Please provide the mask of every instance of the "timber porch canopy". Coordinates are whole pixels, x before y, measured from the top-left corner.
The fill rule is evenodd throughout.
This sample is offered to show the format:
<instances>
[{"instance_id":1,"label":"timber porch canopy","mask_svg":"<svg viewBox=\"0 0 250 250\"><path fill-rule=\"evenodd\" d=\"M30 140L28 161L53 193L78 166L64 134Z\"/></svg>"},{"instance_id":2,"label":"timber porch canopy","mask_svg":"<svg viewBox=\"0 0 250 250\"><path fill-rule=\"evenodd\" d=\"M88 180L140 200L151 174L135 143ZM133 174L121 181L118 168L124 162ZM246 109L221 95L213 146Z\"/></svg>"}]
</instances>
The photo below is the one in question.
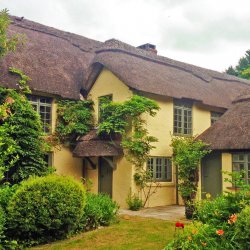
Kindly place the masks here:
<instances>
[{"instance_id":1,"label":"timber porch canopy","mask_svg":"<svg viewBox=\"0 0 250 250\"><path fill-rule=\"evenodd\" d=\"M75 149L74 148L73 155L75 157L85 158L89 159L89 157L103 157L103 158L112 156L119 156L123 154L122 147L121 149L120 143L120 139L116 138L102 137L98 135L96 130L91 130L88 134L80 138Z\"/></svg>"}]
</instances>

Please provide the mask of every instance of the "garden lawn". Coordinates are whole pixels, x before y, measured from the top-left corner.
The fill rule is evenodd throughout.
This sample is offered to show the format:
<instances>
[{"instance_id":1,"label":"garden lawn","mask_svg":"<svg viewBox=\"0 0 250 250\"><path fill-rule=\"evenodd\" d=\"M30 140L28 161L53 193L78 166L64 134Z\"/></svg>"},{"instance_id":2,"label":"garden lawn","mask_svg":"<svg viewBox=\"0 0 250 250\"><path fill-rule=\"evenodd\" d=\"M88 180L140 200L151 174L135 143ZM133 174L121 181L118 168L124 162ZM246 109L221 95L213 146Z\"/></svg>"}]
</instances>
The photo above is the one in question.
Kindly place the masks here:
<instances>
[{"instance_id":1,"label":"garden lawn","mask_svg":"<svg viewBox=\"0 0 250 250\"><path fill-rule=\"evenodd\" d=\"M145 250L149 249L160 250L164 248L167 244L169 240L173 238L175 226L173 222L155 219L138 217L122 216L119 222L108 227L103 228L96 230L80 234L70 239L61 241L32 248L34 250L59 250L63 249L78 250L82 249L93 250Z\"/></svg>"}]
</instances>

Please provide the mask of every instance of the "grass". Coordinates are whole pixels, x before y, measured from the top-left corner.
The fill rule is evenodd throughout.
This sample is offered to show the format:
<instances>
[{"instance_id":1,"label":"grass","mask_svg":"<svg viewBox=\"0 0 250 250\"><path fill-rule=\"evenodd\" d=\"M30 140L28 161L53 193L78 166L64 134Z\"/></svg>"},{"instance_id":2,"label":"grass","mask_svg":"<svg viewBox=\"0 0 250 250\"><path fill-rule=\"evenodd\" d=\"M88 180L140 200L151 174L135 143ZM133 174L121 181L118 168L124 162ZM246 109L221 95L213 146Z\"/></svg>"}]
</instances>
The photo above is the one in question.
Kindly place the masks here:
<instances>
[{"instance_id":1,"label":"grass","mask_svg":"<svg viewBox=\"0 0 250 250\"><path fill-rule=\"evenodd\" d=\"M93 250L151 250L160 250L164 248L169 240L173 239L174 229L174 223L166 221L156 219L136 217L123 216L118 223L110 226L78 235L70 239L61 241L32 248L34 250L60 250L64 249L69 250L78 250L82 249Z\"/></svg>"}]
</instances>

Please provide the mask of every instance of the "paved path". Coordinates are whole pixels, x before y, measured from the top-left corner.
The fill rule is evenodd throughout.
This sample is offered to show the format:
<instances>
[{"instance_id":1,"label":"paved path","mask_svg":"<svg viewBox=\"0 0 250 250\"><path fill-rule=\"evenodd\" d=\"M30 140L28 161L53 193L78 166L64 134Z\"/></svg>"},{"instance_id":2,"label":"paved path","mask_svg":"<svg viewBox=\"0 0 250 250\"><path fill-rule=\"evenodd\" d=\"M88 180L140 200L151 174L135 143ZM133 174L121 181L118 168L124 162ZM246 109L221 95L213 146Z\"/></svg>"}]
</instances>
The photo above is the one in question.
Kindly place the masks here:
<instances>
[{"instance_id":1,"label":"paved path","mask_svg":"<svg viewBox=\"0 0 250 250\"><path fill-rule=\"evenodd\" d=\"M165 220L176 221L181 220L185 220L185 210L184 206L172 205L168 205L170 206L163 206L148 208L144 208L138 211L133 211L124 209L120 209L119 212L120 215L136 216L145 217L155 218Z\"/></svg>"}]
</instances>

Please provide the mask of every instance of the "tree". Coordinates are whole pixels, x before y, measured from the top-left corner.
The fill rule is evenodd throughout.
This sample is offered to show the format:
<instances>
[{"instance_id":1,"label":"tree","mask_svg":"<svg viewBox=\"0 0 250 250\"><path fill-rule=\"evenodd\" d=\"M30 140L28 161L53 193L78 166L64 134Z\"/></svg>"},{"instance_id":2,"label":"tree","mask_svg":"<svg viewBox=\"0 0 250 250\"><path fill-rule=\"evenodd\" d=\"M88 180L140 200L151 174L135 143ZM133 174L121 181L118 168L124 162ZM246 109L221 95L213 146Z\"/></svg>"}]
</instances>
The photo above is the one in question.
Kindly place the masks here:
<instances>
[{"instance_id":1,"label":"tree","mask_svg":"<svg viewBox=\"0 0 250 250\"><path fill-rule=\"evenodd\" d=\"M8 11L5 9L0 11L0 58L5 56L9 51L15 51L16 49L17 44L21 42L22 40L21 38L20 40L20 35L16 34L11 36L7 36L7 29L11 21L8 15Z\"/></svg>"},{"instance_id":2,"label":"tree","mask_svg":"<svg viewBox=\"0 0 250 250\"><path fill-rule=\"evenodd\" d=\"M33 109L26 97L25 94L30 93L30 91L27 85L27 81L31 79L18 69L10 68L10 72L13 74L17 74L20 78L18 83L19 89L17 90L0 87L0 177L1 183L6 182L13 184L21 181L31 175L42 175L47 174L48 168L43 160L45 150L48 149L48 144L44 141L41 122L38 114ZM10 22L7 10L0 11L0 58L2 58L10 51L14 51L19 42L17 34L11 37L7 37L7 29Z\"/></svg>"},{"instance_id":3,"label":"tree","mask_svg":"<svg viewBox=\"0 0 250 250\"><path fill-rule=\"evenodd\" d=\"M238 62L238 63L234 68L233 66L229 66L229 68L224 71L228 74L236 76L247 79L250 79L250 73L249 75L250 69L250 50L248 50L245 52L245 56L241 57Z\"/></svg>"}]
</instances>

